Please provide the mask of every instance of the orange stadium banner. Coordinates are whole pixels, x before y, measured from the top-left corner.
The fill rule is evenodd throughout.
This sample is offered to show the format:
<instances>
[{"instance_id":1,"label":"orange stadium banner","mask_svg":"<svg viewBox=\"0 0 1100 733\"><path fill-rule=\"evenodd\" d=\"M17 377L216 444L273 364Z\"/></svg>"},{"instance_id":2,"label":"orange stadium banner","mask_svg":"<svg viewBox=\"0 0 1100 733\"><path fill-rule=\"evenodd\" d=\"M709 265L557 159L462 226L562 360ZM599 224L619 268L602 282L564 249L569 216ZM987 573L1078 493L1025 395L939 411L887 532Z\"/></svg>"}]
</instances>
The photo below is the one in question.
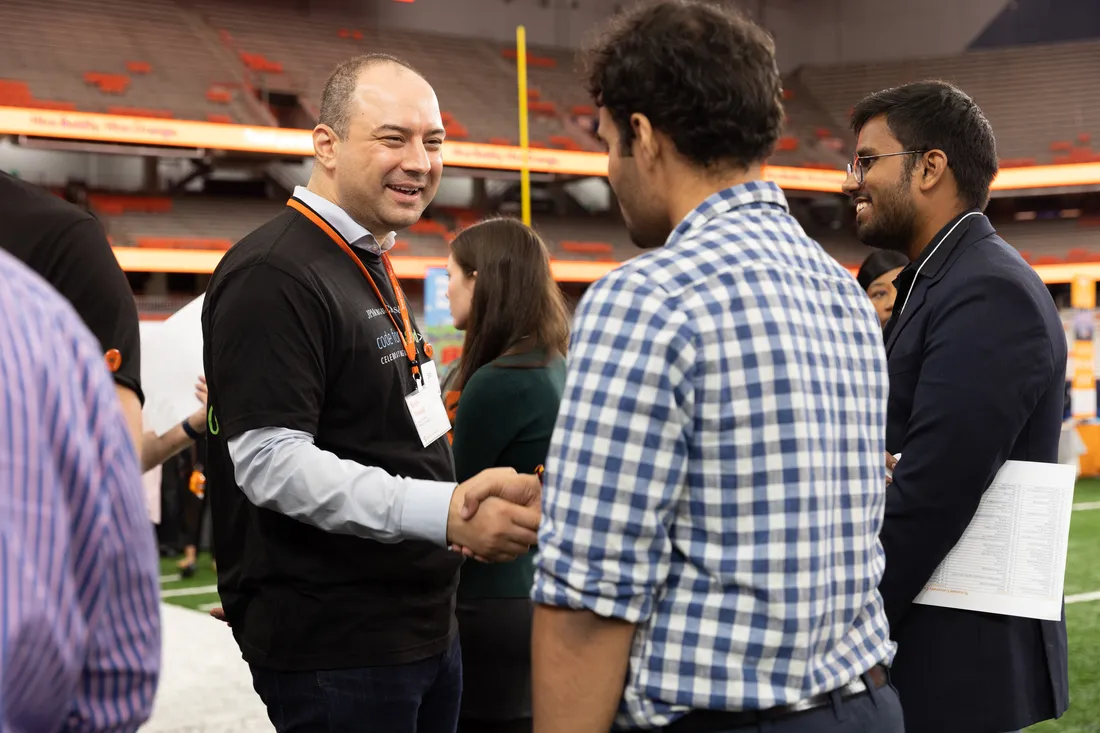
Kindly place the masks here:
<instances>
[{"instance_id":1,"label":"orange stadium banner","mask_svg":"<svg viewBox=\"0 0 1100 733\"><path fill-rule=\"evenodd\" d=\"M311 157L313 151L311 135L308 130L181 120L171 120L93 113L0 107L0 133L96 142L211 149ZM445 163L450 166L502 170L521 170L523 160L521 147L454 141L448 141L445 150ZM607 176L607 156L602 153L531 148L529 155L530 169L537 172L587 176ZM782 187L794 190L837 191L844 178L841 171L780 167L768 167L766 176Z\"/></svg>"},{"instance_id":2,"label":"orange stadium banner","mask_svg":"<svg viewBox=\"0 0 1100 733\"><path fill-rule=\"evenodd\" d=\"M0 133L95 142L210 149L310 157L313 153L310 133L306 130L66 111L32 109L0 106ZM993 183L994 190L1005 190L1100 184L1100 162L1004 169ZM448 166L503 170L521 170L523 149L514 146L451 141L446 144L445 159ZM545 149L531 149L530 168L537 172L587 176L607 176L607 156L602 153ZM764 175L785 189L824 192L838 192L844 179L843 171L768 165Z\"/></svg>"},{"instance_id":3,"label":"orange stadium banner","mask_svg":"<svg viewBox=\"0 0 1100 733\"><path fill-rule=\"evenodd\" d=\"M992 190L1021 190L1037 188L1084 186L1100 184L1100 162L1034 166L1001 169L991 186Z\"/></svg>"},{"instance_id":4,"label":"orange stadium banner","mask_svg":"<svg viewBox=\"0 0 1100 733\"><path fill-rule=\"evenodd\" d=\"M212 250L186 250L127 247L113 247L115 256L123 270L130 272L156 272L208 274L212 273L225 252ZM551 260L552 273L558 282L592 283L621 264L617 262L599 262ZM390 259L399 278L409 280L423 280L429 268L446 267L447 259L438 257L395 256Z\"/></svg>"},{"instance_id":5,"label":"orange stadium banner","mask_svg":"<svg viewBox=\"0 0 1100 733\"><path fill-rule=\"evenodd\" d=\"M210 149L299 156L313 155L311 134L307 130L92 113L34 109L0 106L0 133L95 142ZM991 186L996 190L1008 190L1100 184L1100 163L1081 163L1004 169ZM455 141L446 143L445 161L448 166L503 170L521 170L523 155L521 147ZM602 153L531 148L529 160L531 171L586 176L607 176L607 156ZM845 176L844 171L767 165L764 176L786 189L825 192L838 192Z\"/></svg>"},{"instance_id":6,"label":"orange stadium banner","mask_svg":"<svg viewBox=\"0 0 1100 733\"><path fill-rule=\"evenodd\" d=\"M128 247L113 247L116 258L124 271L211 274L226 252L219 250L189 250ZM551 260L552 273L558 282L592 283L619 266L621 262L558 260ZM1046 284L1071 283L1078 281L1100 281L1100 263L1075 263L1067 264L1033 266ZM403 279L423 279L429 267L446 267L446 259L437 257L395 256L391 258L397 277ZM854 276L858 268L848 267Z\"/></svg>"},{"instance_id":7,"label":"orange stadium banner","mask_svg":"<svg viewBox=\"0 0 1100 733\"><path fill-rule=\"evenodd\" d=\"M181 120L170 120L92 113L0 107L0 133L98 142L211 149L302 156L313 156L312 134L307 130ZM450 141L446 145L446 163L451 166L496 169L520 169L522 159L519 147ZM607 156L600 153L539 149L531 151L531 167L539 171L595 176L606 176Z\"/></svg>"}]
</instances>

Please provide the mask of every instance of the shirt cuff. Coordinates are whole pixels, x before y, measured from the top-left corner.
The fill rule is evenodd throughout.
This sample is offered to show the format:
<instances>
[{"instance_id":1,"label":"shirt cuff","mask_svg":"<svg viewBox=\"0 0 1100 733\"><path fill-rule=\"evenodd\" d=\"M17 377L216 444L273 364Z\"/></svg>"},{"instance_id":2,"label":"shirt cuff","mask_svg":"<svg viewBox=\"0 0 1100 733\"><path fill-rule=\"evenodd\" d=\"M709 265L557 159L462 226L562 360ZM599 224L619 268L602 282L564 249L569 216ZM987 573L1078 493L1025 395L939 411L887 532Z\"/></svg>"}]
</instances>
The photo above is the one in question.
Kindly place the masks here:
<instances>
[{"instance_id":1,"label":"shirt cuff","mask_svg":"<svg viewBox=\"0 0 1100 733\"><path fill-rule=\"evenodd\" d=\"M457 487L455 483L410 479L405 479L408 488L405 493L401 517L401 536L407 540L425 540L443 547L447 546L446 531L451 499Z\"/></svg>"}]
</instances>

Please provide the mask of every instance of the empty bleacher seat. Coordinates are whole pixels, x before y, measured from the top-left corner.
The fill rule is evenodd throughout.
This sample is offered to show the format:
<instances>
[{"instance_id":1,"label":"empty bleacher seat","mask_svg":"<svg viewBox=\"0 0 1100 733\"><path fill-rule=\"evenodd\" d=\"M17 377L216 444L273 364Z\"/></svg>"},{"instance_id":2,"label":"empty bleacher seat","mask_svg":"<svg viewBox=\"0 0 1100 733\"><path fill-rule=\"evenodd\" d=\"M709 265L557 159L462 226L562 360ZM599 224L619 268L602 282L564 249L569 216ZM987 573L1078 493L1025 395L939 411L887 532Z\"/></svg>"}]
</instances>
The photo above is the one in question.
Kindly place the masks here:
<instances>
[{"instance_id":1,"label":"empty bleacher seat","mask_svg":"<svg viewBox=\"0 0 1100 733\"><path fill-rule=\"evenodd\" d=\"M137 107L122 106L112 105L107 108L107 113L112 114L147 118L170 119L174 117L173 113L169 110L162 110Z\"/></svg>"},{"instance_id":2,"label":"empty bleacher seat","mask_svg":"<svg viewBox=\"0 0 1100 733\"><path fill-rule=\"evenodd\" d=\"M232 94L229 90L219 86L213 86L208 89L206 93L206 98L210 101L219 104L228 104L232 99Z\"/></svg>"},{"instance_id":3,"label":"empty bleacher seat","mask_svg":"<svg viewBox=\"0 0 1100 733\"><path fill-rule=\"evenodd\" d=\"M31 92L26 82L17 80L0 79L0 106L6 106L65 111L76 111L76 103L60 100L44 100L35 98Z\"/></svg>"}]
</instances>

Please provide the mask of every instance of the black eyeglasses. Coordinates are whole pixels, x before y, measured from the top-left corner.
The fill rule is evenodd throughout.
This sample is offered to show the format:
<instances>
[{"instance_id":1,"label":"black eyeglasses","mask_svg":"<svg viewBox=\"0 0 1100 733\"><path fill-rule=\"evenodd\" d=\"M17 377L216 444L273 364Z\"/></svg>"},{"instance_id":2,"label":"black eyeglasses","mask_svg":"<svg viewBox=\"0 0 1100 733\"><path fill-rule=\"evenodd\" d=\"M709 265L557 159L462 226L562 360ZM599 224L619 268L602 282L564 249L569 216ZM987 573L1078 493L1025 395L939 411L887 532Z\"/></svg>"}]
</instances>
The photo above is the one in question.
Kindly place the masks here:
<instances>
[{"instance_id":1,"label":"black eyeglasses","mask_svg":"<svg viewBox=\"0 0 1100 733\"><path fill-rule=\"evenodd\" d=\"M854 156L852 162L847 163L847 175L852 177L856 180L857 184L862 185L864 181L865 172L863 164L863 160L871 160L883 157L889 157L902 155L921 154L928 152L927 150L914 150L891 153L861 156L857 154Z\"/></svg>"}]
</instances>

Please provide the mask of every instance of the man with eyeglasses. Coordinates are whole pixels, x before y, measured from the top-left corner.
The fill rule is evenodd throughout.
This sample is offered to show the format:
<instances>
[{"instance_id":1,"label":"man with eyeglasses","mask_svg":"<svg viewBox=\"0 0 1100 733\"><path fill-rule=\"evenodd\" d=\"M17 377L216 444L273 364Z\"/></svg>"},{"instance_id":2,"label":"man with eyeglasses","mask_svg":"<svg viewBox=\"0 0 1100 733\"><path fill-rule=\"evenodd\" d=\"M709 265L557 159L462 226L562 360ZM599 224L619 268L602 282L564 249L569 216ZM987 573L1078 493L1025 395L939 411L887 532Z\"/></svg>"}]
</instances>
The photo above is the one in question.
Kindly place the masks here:
<instances>
[{"instance_id":1,"label":"man with eyeglasses","mask_svg":"<svg viewBox=\"0 0 1100 733\"><path fill-rule=\"evenodd\" d=\"M860 101L851 122L859 141L843 188L855 203L857 234L865 244L906 254L911 262L896 278L897 298L885 332L890 378L886 441L888 465L893 471L881 536L887 566L880 587L897 653L892 672L902 699L907 733L1005 733L1060 715L1068 708L1067 651L1064 616L1056 622L919 605L912 603L972 520L983 494L1006 460L1057 462L1067 353L1066 339L1055 305L1041 279L997 233L983 212L997 168L995 141L988 121L967 94L943 82L923 82L878 92Z\"/></svg>"}]
</instances>

